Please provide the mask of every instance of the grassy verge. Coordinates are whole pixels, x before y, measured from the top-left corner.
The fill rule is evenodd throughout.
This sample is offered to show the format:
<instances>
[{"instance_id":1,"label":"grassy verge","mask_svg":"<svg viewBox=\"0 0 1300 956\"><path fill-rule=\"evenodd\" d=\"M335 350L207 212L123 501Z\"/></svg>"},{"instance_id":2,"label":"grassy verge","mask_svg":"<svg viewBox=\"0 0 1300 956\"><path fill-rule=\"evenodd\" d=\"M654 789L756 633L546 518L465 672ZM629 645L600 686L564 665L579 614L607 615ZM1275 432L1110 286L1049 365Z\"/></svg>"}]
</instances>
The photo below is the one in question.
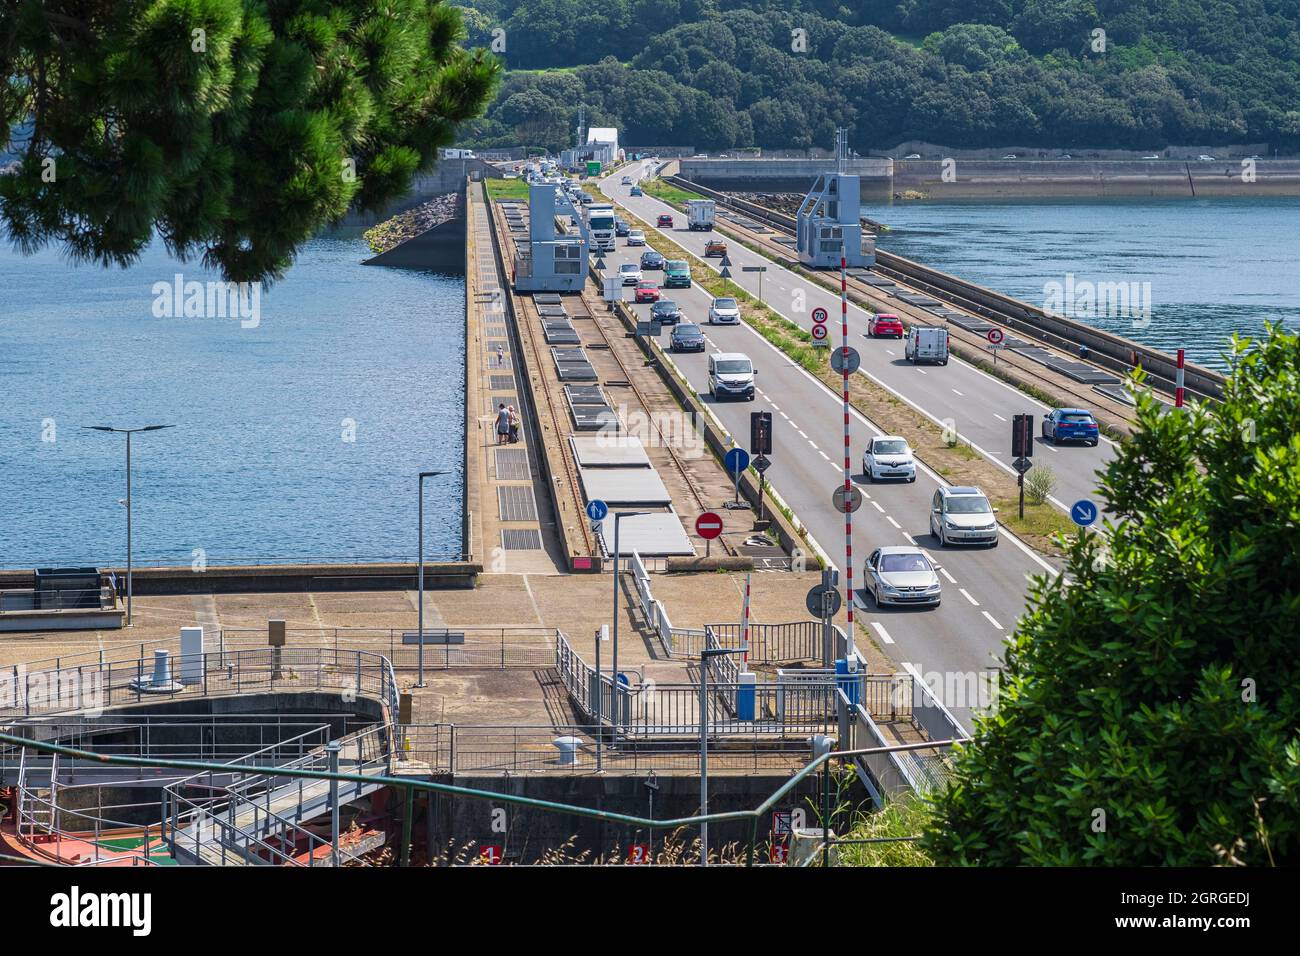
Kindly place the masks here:
<instances>
[{"instance_id":1,"label":"grassy verge","mask_svg":"<svg viewBox=\"0 0 1300 956\"><path fill-rule=\"evenodd\" d=\"M689 200L706 198L701 195L658 180L648 180L641 183L644 192L667 203L684 205Z\"/></svg>"},{"instance_id":2,"label":"grassy verge","mask_svg":"<svg viewBox=\"0 0 1300 956\"><path fill-rule=\"evenodd\" d=\"M485 179L489 198L493 200L520 200L527 201L529 197L529 184L522 178L504 178L500 179Z\"/></svg>"},{"instance_id":3,"label":"grassy verge","mask_svg":"<svg viewBox=\"0 0 1300 956\"><path fill-rule=\"evenodd\" d=\"M920 836L931 825L932 811L924 799L917 797L901 797L888 802L883 809L855 815L853 824L845 835L846 839L876 839ZM840 866L893 866L900 867L933 866L934 862L915 841L898 840L891 842L851 845L842 845L838 848Z\"/></svg>"},{"instance_id":4,"label":"grassy verge","mask_svg":"<svg viewBox=\"0 0 1300 956\"><path fill-rule=\"evenodd\" d=\"M1001 524L1041 552L1058 555L1064 553L1051 534L1062 527L1072 527L1067 517L1049 504L1038 506L1032 514L1027 503L1025 520L1019 518L1017 508L1007 508L997 502L1018 501L1017 480L964 443L953 440L951 433L864 375L851 375L849 382L851 404L886 433L906 438L916 457L952 484L979 486L1000 509L998 517ZM737 298L743 320L788 357L816 377L839 395L844 379L829 367L829 348L811 346L811 335L707 267L692 255L625 208L621 213L629 222L644 229L667 259L683 259L690 264L692 280L712 296L728 295ZM1063 524L1053 524L1055 514Z\"/></svg>"}]
</instances>

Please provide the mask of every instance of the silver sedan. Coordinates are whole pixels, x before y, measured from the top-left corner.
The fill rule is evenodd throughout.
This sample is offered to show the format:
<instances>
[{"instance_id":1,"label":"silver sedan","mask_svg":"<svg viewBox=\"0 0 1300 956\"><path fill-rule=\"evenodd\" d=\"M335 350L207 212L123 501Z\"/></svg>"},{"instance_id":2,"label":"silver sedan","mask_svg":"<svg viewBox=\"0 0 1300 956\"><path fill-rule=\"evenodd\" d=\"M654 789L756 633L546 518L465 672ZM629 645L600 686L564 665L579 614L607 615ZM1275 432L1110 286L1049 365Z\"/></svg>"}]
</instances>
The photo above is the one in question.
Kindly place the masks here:
<instances>
[{"instance_id":1,"label":"silver sedan","mask_svg":"<svg viewBox=\"0 0 1300 956\"><path fill-rule=\"evenodd\" d=\"M888 546L874 550L866 560L865 571L866 587L878 606L891 605L920 605L938 607L941 601L941 583L937 573L940 566L933 564L924 550L910 546Z\"/></svg>"}]
</instances>

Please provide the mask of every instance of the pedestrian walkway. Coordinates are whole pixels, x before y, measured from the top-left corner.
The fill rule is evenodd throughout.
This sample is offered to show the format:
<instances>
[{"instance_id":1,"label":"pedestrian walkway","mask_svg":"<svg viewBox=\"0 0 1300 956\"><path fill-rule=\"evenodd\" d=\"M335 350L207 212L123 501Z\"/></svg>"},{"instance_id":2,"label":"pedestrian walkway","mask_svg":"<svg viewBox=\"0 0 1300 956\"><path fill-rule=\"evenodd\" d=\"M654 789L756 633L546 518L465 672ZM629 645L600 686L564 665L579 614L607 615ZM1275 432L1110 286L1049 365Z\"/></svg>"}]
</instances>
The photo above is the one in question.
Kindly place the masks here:
<instances>
[{"instance_id":1,"label":"pedestrian walkway","mask_svg":"<svg viewBox=\"0 0 1300 956\"><path fill-rule=\"evenodd\" d=\"M505 277L497 262L482 183L470 183L467 205L467 363L469 367L467 405L477 415L467 416L467 427L475 427L475 437L467 442L467 477L478 484L478 503L471 524L485 573L560 573L559 548L555 533L551 497L539 476L529 404L520 384L510 316L506 308ZM500 445L494 428L500 405L513 406L520 419L519 441Z\"/></svg>"}]
</instances>

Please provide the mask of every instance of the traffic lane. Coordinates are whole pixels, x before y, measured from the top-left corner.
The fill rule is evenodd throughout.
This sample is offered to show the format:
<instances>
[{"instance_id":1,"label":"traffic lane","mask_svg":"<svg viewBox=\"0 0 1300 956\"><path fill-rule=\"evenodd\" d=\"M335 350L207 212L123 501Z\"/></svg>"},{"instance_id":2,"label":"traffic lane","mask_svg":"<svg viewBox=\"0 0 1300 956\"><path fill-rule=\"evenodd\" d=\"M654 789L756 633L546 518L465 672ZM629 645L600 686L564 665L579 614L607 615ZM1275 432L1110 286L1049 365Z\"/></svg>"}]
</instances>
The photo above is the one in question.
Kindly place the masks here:
<instances>
[{"instance_id":1,"label":"traffic lane","mask_svg":"<svg viewBox=\"0 0 1300 956\"><path fill-rule=\"evenodd\" d=\"M958 433L1008 474L1015 474L1010 464L1010 416L1023 411L1035 412L1037 426L1049 408L1001 381L954 357L947 366L914 366L904 358L901 340L866 340L866 312L850 302L848 311L852 344L863 356L863 373L940 424L950 423ZM827 309L835 342L840 341L840 297L805 280L736 242L729 245L733 281L748 292L757 295L760 274L743 272L743 265L766 265L767 273L763 274L764 301L773 309L804 328L811 328L810 311L817 306ZM1116 454L1114 444L1104 439L1097 447L1072 446L1070 458L1058 461L1064 470L1057 475L1058 491L1052 502L1063 509L1075 498L1096 496L1098 471ZM628 197L616 197L649 223L661 212L682 215L653 197ZM700 258L711 234L676 228L659 230ZM1054 465L1063 450L1047 444L1047 461ZM799 296L808 308L801 310L781 305L783 299L796 303ZM898 348L871 349L885 341L896 343ZM721 270L716 261L705 260L716 272Z\"/></svg>"},{"instance_id":2,"label":"traffic lane","mask_svg":"<svg viewBox=\"0 0 1300 956\"><path fill-rule=\"evenodd\" d=\"M864 496L864 506L853 516L854 582L858 599L857 619L899 665L912 664L924 675L940 674L935 691L969 727L971 700L946 698L942 688L976 686L980 675L1000 661L1006 634L1023 606L1022 596L999 601L998 595L1025 588L1024 570L1012 569L979 550L940 550L928 532L928 518L916 516L927 506L930 492L919 479L917 483L863 485L864 477L853 476ZM685 353L674 355L675 363L732 436L746 436L750 412L761 409L773 411L773 450L766 478L805 524L818 545L843 568L844 518L831 507L830 496L841 480L842 467L817 440L825 417L789 415L789 392L780 380L786 377L780 362L751 355L761 367L758 380L768 377L755 403L707 399L707 355ZM937 609L877 607L865 589L865 559L876 546L912 543L929 552L943 579L943 602ZM740 351L746 344L731 326L707 329L712 348ZM855 422L851 433L862 441L870 431L868 426Z\"/></svg>"},{"instance_id":3,"label":"traffic lane","mask_svg":"<svg viewBox=\"0 0 1300 956\"><path fill-rule=\"evenodd\" d=\"M980 674L1000 658L1003 640L1024 606L1027 565L1011 554L1012 548L940 550L928 531L929 502L937 483L923 475L916 483L865 485L855 458L852 469L866 502L854 518L854 585L862 588L866 555L881 545L912 543L927 550L942 569L944 600L939 609L879 608L860 590L861 618L895 659L913 664L924 673ZM758 402L718 402L707 398L707 353L674 353L674 363L731 434L745 443L751 410L773 411L773 464L765 476L800 517L819 546L842 568L845 520L831 507L830 496L842 477L842 421L837 400L793 362L759 338L748 326L703 326L711 350L746 352L755 363ZM708 295L695 287L677 297L686 314L707 308ZM850 430L856 448L877 432L855 414ZM639 314L648 315L649 305L632 306Z\"/></svg>"}]
</instances>

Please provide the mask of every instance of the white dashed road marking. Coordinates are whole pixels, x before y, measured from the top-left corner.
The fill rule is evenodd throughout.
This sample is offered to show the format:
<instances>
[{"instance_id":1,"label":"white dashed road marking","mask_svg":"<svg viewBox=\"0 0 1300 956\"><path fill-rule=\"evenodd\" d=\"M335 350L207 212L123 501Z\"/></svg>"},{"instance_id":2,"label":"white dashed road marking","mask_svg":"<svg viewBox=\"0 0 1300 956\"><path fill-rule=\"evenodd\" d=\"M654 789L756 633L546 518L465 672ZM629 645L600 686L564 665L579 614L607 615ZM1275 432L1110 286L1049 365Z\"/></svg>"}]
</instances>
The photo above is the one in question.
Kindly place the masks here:
<instances>
[{"instance_id":1,"label":"white dashed road marking","mask_svg":"<svg viewBox=\"0 0 1300 956\"><path fill-rule=\"evenodd\" d=\"M872 628L876 631L882 641L888 644L893 644L895 643L893 639L888 633L881 623L872 621L871 624Z\"/></svg>"},{"instance_id":2,"label":"white dashed road marking","mask_svg":"<svg viewBox=\"0 0 1300 956\"><path fill-rule=\"evenodd\" d=\"M974 606L979 607L979 602L965 589L959 589L960 593Z\"/></svg>"},{"instance_id":3,"label":"white dashed road marking","mask_svg":"<svg viewBox=\"0 0 1300 956\"><path fill-rule=\"evenodd\" d=\"M999 630L1005 630L1000 623L990 615L988 611L983 611L982 614L993 626Z\"/></svg>"}]
</instances>

